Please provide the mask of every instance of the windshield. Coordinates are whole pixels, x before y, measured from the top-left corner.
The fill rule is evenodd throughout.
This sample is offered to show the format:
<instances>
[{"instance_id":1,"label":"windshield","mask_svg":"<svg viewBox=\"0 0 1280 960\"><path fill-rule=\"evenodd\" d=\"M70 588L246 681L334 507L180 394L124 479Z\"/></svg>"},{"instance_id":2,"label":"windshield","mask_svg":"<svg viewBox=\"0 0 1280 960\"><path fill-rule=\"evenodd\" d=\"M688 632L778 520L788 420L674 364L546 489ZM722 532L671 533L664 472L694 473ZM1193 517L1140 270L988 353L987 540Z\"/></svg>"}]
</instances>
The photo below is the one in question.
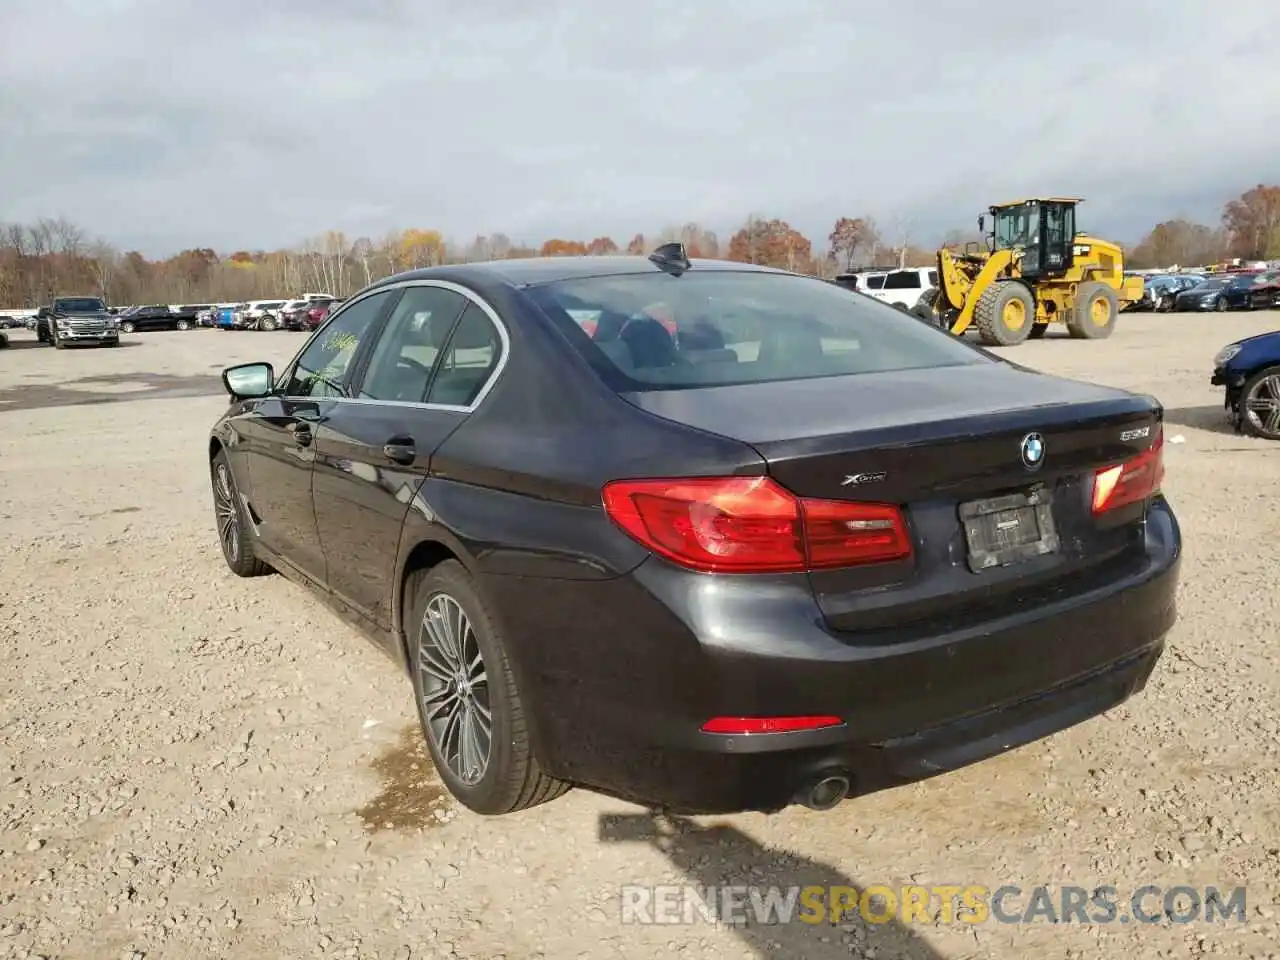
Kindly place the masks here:
<instances>
[{"instance_id":1,"label":"windshield","mask_svg":"<svg viewBox=\"0 0 1280 960\"><path fill-rule=\"evenodd\" d=\"M1006 249L1014 247L1025 247L1037 241L1039 218L1039 206L1031 204L1020 204L996 211L994 227L996 249Z\"/></svg>"},{"instance_id":2,"label":"windshield","mask_svg":"<svg viewBox=\"0 0 1280 960\"><path fill-rule=\"evenodd\" d=\"M664 273L602 277L553 283L528 289L530 296L615 390L626 392L791 380L992 362L982 354L912 316L832 283L785 274L718 271L675 277Z\"/></svg>"},{"instance_id":3,"label":"windshield","mask_svg":"<svg viewBox=\"0 0 1280 960\"><path fill-rule=\"evenodd\" d=\"M75 313L102 312L106 310L104 301L97 298L62 298L54 300L53 309L58 312Z\"/></svg>"}]
</instances>

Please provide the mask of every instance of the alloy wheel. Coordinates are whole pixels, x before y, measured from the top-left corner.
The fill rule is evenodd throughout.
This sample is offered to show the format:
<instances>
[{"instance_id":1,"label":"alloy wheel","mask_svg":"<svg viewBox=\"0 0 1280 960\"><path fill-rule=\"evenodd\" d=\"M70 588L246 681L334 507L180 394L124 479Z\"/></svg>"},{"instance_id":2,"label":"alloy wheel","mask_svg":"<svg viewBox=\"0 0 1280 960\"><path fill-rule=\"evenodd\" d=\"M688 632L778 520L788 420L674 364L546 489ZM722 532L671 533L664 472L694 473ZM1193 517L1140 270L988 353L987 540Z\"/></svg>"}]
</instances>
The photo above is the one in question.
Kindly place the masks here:
<instances>
[{"instance_id":1,"label":"alloy wheel","mask_svg":"<svg viewBox=\"0 0 1280 960\"><path fill-rule=\"evenodd\" d=\"M472 624L459 603L446 593L436 593L427 603L419 632L416 667L419 673L421 704L425 725L438 754L457 778L468 787L477 784L483 777L488 767L492 748L493 722L486 668Z\"/></svg>"},{"instance_id":2,"label":"alloy wheel","mask_svg":"<svg viewBox=\"0 0 1280 960\"><path fill-rule=\"evenodd\" d=\"M214 486L215 514L220 541L227 559L233 564L238 562L240 554L239 515L235 505L233 487L228 467L225 463L218 463L215 469Z\"/></svg>"},{"instance_id":3,"label":"alloy wheel","mask_svg":"<svg viewBox=\"0 0 1280 960\"><path fill-rule=\"evenodd\" d=\"M1258 431L1272 437L1280 436L1280 374L1273 374L1259 379L1253 386L1245 400L1244 407L1245 415L1253 427Z\"/></svg>"}]
</instances>

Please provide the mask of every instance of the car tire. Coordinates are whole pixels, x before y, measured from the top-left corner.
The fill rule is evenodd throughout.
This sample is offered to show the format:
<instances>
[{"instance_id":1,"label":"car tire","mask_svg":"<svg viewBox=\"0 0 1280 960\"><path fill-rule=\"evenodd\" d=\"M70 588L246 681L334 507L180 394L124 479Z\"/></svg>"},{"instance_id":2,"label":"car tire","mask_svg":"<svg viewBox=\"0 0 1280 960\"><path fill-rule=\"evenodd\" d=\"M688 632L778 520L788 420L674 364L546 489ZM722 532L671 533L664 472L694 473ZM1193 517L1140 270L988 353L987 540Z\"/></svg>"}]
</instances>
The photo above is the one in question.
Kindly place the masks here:
<instances>
[{"instance_id":1,"label":"car tire","mask_svg":"<svg viewBox=\"0 0 1280 960\"><path fill-rule=\"evenodd\" d=\"M272 569L254 554L252 535L249 531L243 506L238 493L235 479L225 452L220 450L211 460L211 480L215 514L215 524L224 558L229 569L238 577L255 577L270 573Z\"/></svg>"},{"instance_id":2,"label":"car tire","mask_svg":"<svg viewBox=\"0 0 1280 960\"><path fill-rule=\"evenodd\" d=\"M475 813L501 816L561 797L572 785L544 773L532 751L524 707L507 654L500 625L464 567L451 559L426 570L412 573L405 588L404 625L415 700L424 737L440 778L454 798ZM476 747L482 746L486 710L488 714L488 743L481 758ZM463 757L462 741L469 740L473 746Z\"/></svg>"},{"instance_id":3,"label":"car tire","mask_svg":"<svg viewBox=\"0 0 1280 960\"><path fill-rule=\"evenodd\" d=\"M1010 346L1020 344L1028 338L1035 323L1035 300L1030 290L1022 283L1015 281L999 281L991 284L980 296L973 312L974 323L979 333L981 342L988 346Z\"/></svg>"},{"instance_id":4,"label":"car tire","mask_svg":"<svg viewBox=\"0 0 1280 960\"><path fill-rule=\"evenodd\" d=\"M271 332L277 329L276 321L270 317L263 317L259 322L259 327L261 330Z\"/></svg>"},{"instance_id":5,"label":"car tire","mask_svg":"<svg viewBox=\"0 0 1280 960\"><path fill-rule=\"evenodd\" d=\"M175 326L178 331L185 331L190 329L190 324L188 320L183 319L177 321Z\"/></svg>"},{"instance_id":6,"label":"car tire","mask_svg":"<svg viewBox=\"0 0 1280 960\"><path fill-rule=\"evenodd\" d=\"M1219 297L1215 303L1215 311L1220 312L1225 312L1227 309L1227 304L1225 298Z\"/></svg>"},{"instance_id":7,"label":"car tire","mask_svg":"<svg viewBox=\"0 0 1280 960\"><path fill-rule=\"evenodd\" d=\"M1237 424L1248 435L1264 439L1280 441L1280 364L1262 369L1248 378L1240 391L1237 403ZM1251 403L1257 405L1266 402L1270 410L1276 411L1274 416L1263 418L1259 416L1260 423L1255 423L1249 414L1258 410L1251 408ZM1264 397L1258 394L1264 391L1268 394Z\"/></svg>"},{"instance_id":8,"label":"car tire","mask_svg":"<svg viewBox=\"0 0 1280 960\"><path fill-rule=\"evenodd\" d=\"M9 347L9 339L7 333L0 332L0 349L5 349Z\"/></svg>"},{"instance_id":9,"label":"car tire","mask_svg":"<svg viewBox=\"0 0 1280 960\"><path fill-rule=\"evenodd\" d=\"M130 321L123 321L120 325L120 331L123 333L131 333L135 332L136 328L135 324Z\"/></svg>"},{"instance_id":10,"label":"car tire","mask_svg":"<svg viewBox=\"0 0 1280 960\"><path fill-rule=\"evenodd\" d=\"M1077 339L1103 339L1109 337L1114 329L1118 312L1118 299L1114 287L1099 281L1090 281L1079 285L1075 304L1068 321L1068 329L1071 336Z\"/></svg>"}]
</instances>

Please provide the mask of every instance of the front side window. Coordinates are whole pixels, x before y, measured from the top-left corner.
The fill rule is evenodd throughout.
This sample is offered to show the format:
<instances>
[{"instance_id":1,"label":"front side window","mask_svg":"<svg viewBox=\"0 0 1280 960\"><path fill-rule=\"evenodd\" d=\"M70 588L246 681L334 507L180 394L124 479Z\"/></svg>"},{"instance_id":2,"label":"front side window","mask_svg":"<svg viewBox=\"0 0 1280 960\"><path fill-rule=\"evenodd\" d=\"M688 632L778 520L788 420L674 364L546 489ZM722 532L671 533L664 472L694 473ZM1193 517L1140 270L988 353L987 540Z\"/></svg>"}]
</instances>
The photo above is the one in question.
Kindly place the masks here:
<instances>
[{"instance_id":1,"label":"front side window","mask_svg":"<svg viewBox=\"0 0 1280 960\"><path fill-rule=\"evenodd\" d=\"M995 214L995 249L1007 249L1027 246L1033 242L1033 237L1038 234L1039 206L1034 204L1020 204L999 210Z\"/></svg>"},{"instance_id":2,"label":"front side window","mask_svg":"<svg viewBox=\"0 0 1280 960\"><path fill-rule=\"evenodd\" d=\"M359 394L360 398L406 402L422 402L438 355L456 320L468 301L461 295L444 287L409 287L404 293L375 345Z\"/></svg>"},{"instance_id":3,"label":"front side window","mask_svg":"<svg viewBox=\"0 0 1280 960\"><path fill-rule=\"evenodd\" d=\"M731 271L690 272L678 277L657 273L569 280L530 288L528 293L586 359L619 392L690 388L985 363L992 361L947 334L883 304L823 281L789 275ZM592 310L598 318L593 338L587 336L573 315ZM665 324L645 308L662 301L671 324Z\"/></svg>"},{"instance_id":4,"label":"front side window","mask_svg":"<svg viewBox=\"0 0 1280 960\"><path fill-rule=\"evenodd\" d=\"M288 376L284 390L285 395L293 397L345 397L345 378L356 353L368 332L395 291L380 291L354 303L322 328L302 353Z\"/></svg>"}]
</instances>

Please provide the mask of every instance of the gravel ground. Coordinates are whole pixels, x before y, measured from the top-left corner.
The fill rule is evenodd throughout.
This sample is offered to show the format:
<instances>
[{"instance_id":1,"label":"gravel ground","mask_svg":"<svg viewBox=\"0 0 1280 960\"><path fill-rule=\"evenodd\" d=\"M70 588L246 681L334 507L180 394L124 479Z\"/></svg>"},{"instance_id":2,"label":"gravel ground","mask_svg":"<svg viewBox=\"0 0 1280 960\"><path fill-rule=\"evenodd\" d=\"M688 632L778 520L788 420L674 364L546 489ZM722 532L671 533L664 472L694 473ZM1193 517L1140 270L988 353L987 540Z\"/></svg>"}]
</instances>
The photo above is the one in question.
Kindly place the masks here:
<instances>
[{"instance_id":1,"label":"gravel ground","mask_svg":"<svg viewBox=\"0 0 1280 960\"><path fill-rule=\"evenodd\" d=\"M283 364L302 342L302 335L205 332L132 334L119 350L52 351L20 331L0 357L0 937L0 957L722 958L878 958L1277 957L1276 905L1280 884L1280 592L1279 448L1229 432L1208 361L1223 342L1278 326L1276 313L1194 317L1124 316L1113 339L1093 343L1051 338L1015 349L1018 361L1049 371L1155 393L1168 407L1167 489L1187 536L1179 623L1148 690L1127 705L1046 741L959 772L817 813L804 810L683 822L666 841L640 809L583 791L517 816L483 821L444 797L419 744L408 681L313 598L278 576L244 581L226 572L213 534L205 455L207 429L225 406L216 374L227 363L265 357ZM1248 885L1247 921L1155 925L947 923L750 926L621 924L620 885L672 883L851 884L1114 885L1123 896L1143 885Z\"/></svg>"}]
</instances>

